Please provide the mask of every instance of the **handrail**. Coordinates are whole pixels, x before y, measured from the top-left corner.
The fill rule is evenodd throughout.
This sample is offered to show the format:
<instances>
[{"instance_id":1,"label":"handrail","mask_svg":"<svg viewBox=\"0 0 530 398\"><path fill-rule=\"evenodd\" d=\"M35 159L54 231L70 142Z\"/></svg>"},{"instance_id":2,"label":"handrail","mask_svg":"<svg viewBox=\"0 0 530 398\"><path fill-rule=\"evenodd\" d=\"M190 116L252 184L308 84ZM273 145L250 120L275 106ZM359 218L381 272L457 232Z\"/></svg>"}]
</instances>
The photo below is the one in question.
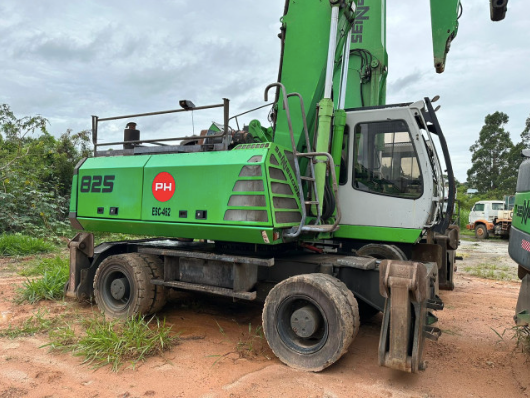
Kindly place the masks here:
<instances>
[{"instance_id":1,"label":"handrail","mask_svg":"<svg viewBox=\"0 0 530 398\"><path fill-rule=\"evenodd\" d=\"M286 112L286 116L288 124L294 159L294 165L297 182L299 189L299 197L302 215L299 226L292 232L284 231L284 236L290 238L298 237L302 231L307 232L332 232L336 230L341 219L341 212L338 200L338 187L333 159L329 153L323 152L298 152L294 136L288 100L289 97L296 96L299 98L302 116L304 133L308 151L311 148L306 118L304 102L302 96L298 93L293 93L287 94L284 86L280 83L272 83L265 88L265 101L267 101L268 90L273 87L277 87L282 90L283 98L283 106ZM327 158L327 162L330 166L332 181L332 187L336 205L336 214L334 223L325 225L319 224L321 215L321 205L318 201L317 188L314 180L312 185L317 202L316 206L317 210L317 217L316 221L317 225L305 225L307 217L301 176L300 167L298 160L299 157L306 157L310 159L310 170L313 180L315 176L313 163L312 159L316 156L323 156Z\"/></svg>"},{"instance_id":2,"label":"handrail","mask_svg":"<svg viewBox=\"0 0 530 398\"><path fill-rule=\"evenodd\" d=\"M281 83L278 82L269 84L265 89L264 98L265 101L268 101L268 92L272 87L276 87L281 90L283 97L283 106L285 110L287 119L293 152L295 159L294 163L295 173L297 179L297 183L299 188L299 198L302 214L300 225L297 231L293 233L285 233L285 236L290 237L296 237L301 233L301 228L304 224L307 216L306 212L302 187L300 168L299 164L296 158L296 147L292 125L292 123L288 101L288 96L286 92L285 86Z\"/></svg>"},{"instance_id":3,"label":"handrail","mask_svg":"<svg viewBox=\"0 0 530 398\"><path fill-rule=\"evenodd\" d=\"M100 122L125 119L142 117L160 115L172 113L187 112L191 111L218 108L224 108L224 131L207 137L210 138L223 137L223 143L226 150L228 148L229 140L227 137L229 130L228 124L229 120L229 101L227 98L223 98L223 103L196 107L187 109L178 109L162 111L125 115L102 118L94 115L92 117L92 140L94 147L94 154L96 155L98 147L125 144L134 144L149 143L173 141L177 140L196 139L200 137L195 135L191 136L178 137L159 139L121 141L106 143L98 143L98 125Z\"/></svg>"}]
</instances>

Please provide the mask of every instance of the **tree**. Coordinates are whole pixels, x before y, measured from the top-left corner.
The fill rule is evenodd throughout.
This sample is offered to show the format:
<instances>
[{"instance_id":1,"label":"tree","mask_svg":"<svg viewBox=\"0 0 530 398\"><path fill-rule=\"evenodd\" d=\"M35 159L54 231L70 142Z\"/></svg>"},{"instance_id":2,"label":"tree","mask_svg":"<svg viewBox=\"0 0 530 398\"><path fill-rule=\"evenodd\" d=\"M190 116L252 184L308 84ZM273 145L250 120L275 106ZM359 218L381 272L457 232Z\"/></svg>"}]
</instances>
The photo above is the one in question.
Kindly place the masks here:
<instances>
[{"instance_id":1,"label":"tree","mask_svg":"<svg viewBox=\"0 0 530 398\"><path fill-rule=\"evenodd\" d=\"M23 158L28 155L33 145L29 144L30 137L36 130L40 130L42 134L48 134L46 130L47 120L39 116L31 117L24 117L18 120L10 109L8 105L4 104L0 106L0 143L2 144L0 147L0 181L4 186L5 191L5 182L8 178L7 171ZM1 136L4 135L5 139Z\"/></svg>"},{"instance_id":2,"label":"tree","mask_svg":"<svg viewBox=\"0 0 530 398\"><path fill-rule=\"evenodd\" d=\"M509 136L509 132L505 131L504 126L510 118L504 113L498 111L485 117L485 123L480 132L479 138L470 148L472 155L472 166L467 172L468 177L467 181L470 187L476 188L481 193L486 193L492 191L505 192L507 193L515 191L515 186L518 163L515 155L514 146Z\"/></svg>"},{"instance_id":3,"label":"tree","mask_svg":"<svg viewBox=\"0 0 530 398\"><path fill-rule=\"evenodd\" d=\"M74 167L81 157L88 156L88 132L84 131L73 135L70 130L57 139L46 131L47 120L40 116L17 118L6 104L0 106L0 201L1 205L0 220L0 232L21 232L38 235L45 231L54 233L69 232L67 219L71 180Z\"/></svg>"},{"instance_id":4,"label":"tree","mask_svg":"<svg viewBox=\"0 0 530 398\"><path fill-rule=\"evenodd\" d=\"M529 116L526 120L525 124L525 128L521 134L521 144L523 145L523 149L527 149L530 148L530 118Z\"/></svg>"}]
</instances>

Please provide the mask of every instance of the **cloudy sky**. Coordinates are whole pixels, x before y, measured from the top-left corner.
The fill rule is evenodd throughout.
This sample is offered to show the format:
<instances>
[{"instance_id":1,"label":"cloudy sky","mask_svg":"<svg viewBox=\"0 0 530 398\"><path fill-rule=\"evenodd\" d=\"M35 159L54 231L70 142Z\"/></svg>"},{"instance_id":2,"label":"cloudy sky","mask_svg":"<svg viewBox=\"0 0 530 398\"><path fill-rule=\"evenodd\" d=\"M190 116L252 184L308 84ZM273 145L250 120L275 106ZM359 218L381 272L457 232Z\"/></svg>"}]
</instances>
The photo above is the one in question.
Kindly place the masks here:
<instances>
[{"instance_id":1,"label":"cloudy sky","mask_svg":"<svg viewBox=\"0 0 530 398\"><path fill-rule=\"evenodd\" d=\"M69 129L77 131L90 128L90 114L102 117L178 108L178 99L191 99L197 105L221 103L223 96L231 100L231 115L263 104L263 88L276 80L280 49L277 34L285 0L248 0L212 1L160 0L153 2L134 0L93 1L25 0L2 0L0 26L0 103L8 103L18 117L39 114L49 119L49 132L57 136ZM496 23L489 21L489 0L462 0L464 10L458 35L452 45L444 74L435 74L432 58L429 5L427 0L389 0L387 7L387 32L389 67L387 99L389 103L408 102L439 94L442 107L438 115L448 141L457 178L464 182L470 163L469 148L477 139L486 115L498 110L509 114L510 121L506 128L517 142L526 120L530 115L530 51L528 31L530 27L530 3L523 0L510 0L506 20ZM151 132L163 130L170 134L186 134L191 127L190 113L138 121L144 138ZM222 121L222 112L210 111L205 115L195 114L195 130L208 127L210 120ZM108 124L99 137L109 141L119 138L122 124Z\"/></svg>"}]
</instances>

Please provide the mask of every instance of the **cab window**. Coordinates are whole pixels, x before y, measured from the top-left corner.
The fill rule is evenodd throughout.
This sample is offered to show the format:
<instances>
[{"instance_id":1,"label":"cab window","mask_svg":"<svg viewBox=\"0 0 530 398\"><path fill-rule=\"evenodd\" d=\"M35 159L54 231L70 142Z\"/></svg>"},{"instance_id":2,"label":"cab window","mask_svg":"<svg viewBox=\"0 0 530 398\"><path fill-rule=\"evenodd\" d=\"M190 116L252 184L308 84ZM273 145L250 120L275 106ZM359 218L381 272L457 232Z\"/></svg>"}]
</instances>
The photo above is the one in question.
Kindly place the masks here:
<instances>
[{"instance_id":1,"label":"cab window","mask_svg":"<svg viewBox=\"0 0 530 398\"><path fill-rule=\"evenodd\" d=\"M415 199L420 197L423 192L422 176L416 153L407 124L403 121L397 120L393 121L384 121L357 124L354 132L353 187L358 190L405 198Z\"/></svg>"},{"instance_id":2,"label":"cab window","mask_svg":"<svg viewBox=\"0 0 530 398\"><path fill-rule=\"evenodd\" d=\"M502 203L493 203L492 206L492 210L504 210L504 204Z\"/></svg>"},{"instance_id":3,"label":"cab window","mask_svg":"<svg viewBox=\"0 0 530 398\"><path fill-rule=\"evenodd\" d=\"M485 205L483 204L475 204L475 207L474 205L473 211L484 211Z\"/></svg>"}]
</instances>

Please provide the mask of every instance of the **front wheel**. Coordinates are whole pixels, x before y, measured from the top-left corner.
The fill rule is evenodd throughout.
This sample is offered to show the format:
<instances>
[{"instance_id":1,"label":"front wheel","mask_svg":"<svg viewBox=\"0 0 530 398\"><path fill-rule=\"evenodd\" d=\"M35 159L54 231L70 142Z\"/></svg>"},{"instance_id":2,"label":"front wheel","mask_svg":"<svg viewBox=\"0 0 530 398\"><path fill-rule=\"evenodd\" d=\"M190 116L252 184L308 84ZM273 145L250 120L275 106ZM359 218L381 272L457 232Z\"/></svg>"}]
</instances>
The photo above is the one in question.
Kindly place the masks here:
<instances>
[{"instance_id":1,"label":"front wheel","mask_svg":"<svg viewBox=\"0 0 530 398\"><path fill-rule=\"evenodd\" d=\"M487 239L489 235L486 227L484 224L480 224L475 227L475 235L477 239Z\"/></svg>"},{"instance_id":2,"label":"front wheel","mask_svg":"<svg viewBox=\"0 0 530 398\"><path fill-rule=\"evenodd\" d=\"M263 327L265 336L269 345L276 356L284 363L294 368L317 372L322 370L335 362L346 353L349 346L357 334L359 327L359 314L356 300L350 290L339 280L329 275L321 274L308 274L295 276L281 282L272 289L266 299L263 312Z\"/></svg>"},{"instance_id":3,"label":"front wheel","mask_svg":"<svg viewBox=\"0 0 530 398\"><path fill-rule=\"evenodd\" d=\"M162 308L166 301L165 291L163 287L151 284L149 280L161 278L162 266L159 257L137 253L130 253L111 256L105 259L97 269L94 280L94 297L99 309L107 316L114 318L125 318L138 315L146 315L156 312Z\"/></svg>"}]
</instances>

